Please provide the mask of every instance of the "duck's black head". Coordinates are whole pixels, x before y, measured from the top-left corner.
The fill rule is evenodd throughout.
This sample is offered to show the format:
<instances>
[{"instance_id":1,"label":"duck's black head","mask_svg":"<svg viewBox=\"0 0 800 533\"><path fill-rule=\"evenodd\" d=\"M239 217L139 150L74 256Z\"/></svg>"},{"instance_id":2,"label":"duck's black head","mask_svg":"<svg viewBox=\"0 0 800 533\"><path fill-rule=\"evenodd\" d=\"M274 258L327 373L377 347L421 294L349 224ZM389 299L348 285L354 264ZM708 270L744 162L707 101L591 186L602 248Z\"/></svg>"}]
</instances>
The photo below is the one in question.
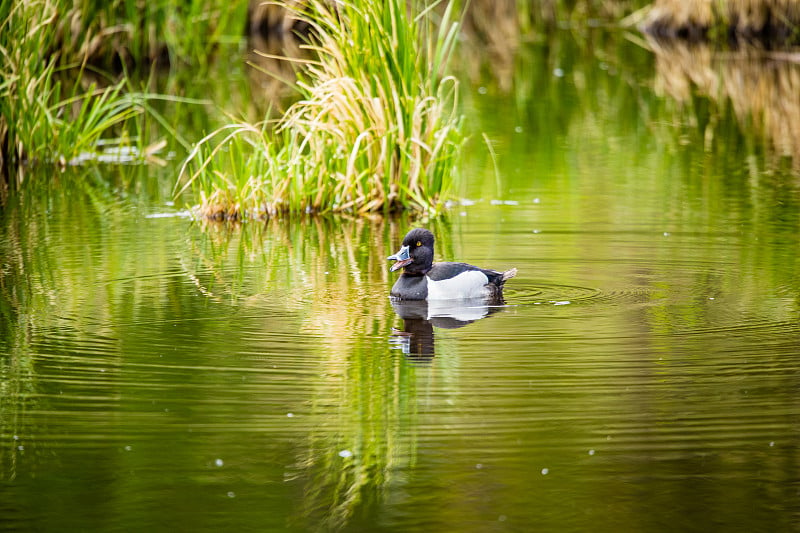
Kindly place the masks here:
<instances>
[{"instance_id":1,"label":"duck's black head","mask_svg":"<svg viewBox=\"0 0 800 533\"><path fill-rule=\"evenodd\" d=\"M421 228L417 228L410 231L403 240L401 249L396 253L387 259L397 261L391 268L390 271L395 271L403 267L406 274L424 274L431 269L433 263L434 245L434 236L430 231Z\"/></svg>"}]
</instances>

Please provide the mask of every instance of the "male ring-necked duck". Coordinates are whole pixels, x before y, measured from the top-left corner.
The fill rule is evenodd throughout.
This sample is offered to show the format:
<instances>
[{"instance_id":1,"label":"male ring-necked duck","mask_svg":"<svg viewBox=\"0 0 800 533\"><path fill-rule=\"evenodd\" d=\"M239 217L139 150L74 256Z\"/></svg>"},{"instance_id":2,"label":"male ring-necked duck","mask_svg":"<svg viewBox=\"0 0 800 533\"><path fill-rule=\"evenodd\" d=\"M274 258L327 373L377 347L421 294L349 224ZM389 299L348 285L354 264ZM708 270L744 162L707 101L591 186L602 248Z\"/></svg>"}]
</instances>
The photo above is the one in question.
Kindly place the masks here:
<instances>
[{"instance_id":1,"label":"male ring-necked duck","mask_svg":"<svg viewBox=\"0 0 800 533\"><path fill-rule=\"evenodd\" d=\"M431 300L485 298L498 299L502 297L502 290L505 282L517 274L516 268L501 272L481 268L464 263L447 262L433 263L434 249L434 235L426 229L417 228L410 231L403 240L401 249L387 259L397 261L389 270L394 271L404 267L404 271L391 290L391 296L407 300Z\"/></svg>"}]
</instances>

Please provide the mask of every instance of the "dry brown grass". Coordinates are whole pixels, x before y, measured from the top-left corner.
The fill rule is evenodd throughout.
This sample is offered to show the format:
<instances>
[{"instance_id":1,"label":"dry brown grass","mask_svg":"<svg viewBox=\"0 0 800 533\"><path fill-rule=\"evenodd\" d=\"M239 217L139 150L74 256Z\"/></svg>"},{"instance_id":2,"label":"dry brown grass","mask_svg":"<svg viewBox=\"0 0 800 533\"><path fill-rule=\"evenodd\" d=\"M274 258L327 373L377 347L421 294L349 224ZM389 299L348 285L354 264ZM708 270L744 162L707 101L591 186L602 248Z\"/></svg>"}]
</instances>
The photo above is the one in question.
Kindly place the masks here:
<instances>
[{"instance_id":1,"label":"dry brown grass","mask_svg":"<svg viewBox=\"0 0 800 533\"><path fill-rule=\"evenodd\" d=\"M800 56L783 53L766 52L756 48L743 48L735 52L716 51L704 43L666 42L651 39L650 43L656 57L656 90L688 106L695 92L706 96L721 104L728 99L738 121L746 129L765 140L773 156L791 158L796 169L800 169L800 73ZM712 122L705 133L706 142L711 142L715 132Z\"/></svg>"},{"instance_id":2,"label":"dry brown grass","mask_svg":"<svg viewBox=\"0 0 800 533\"><path fill-rule=\"evenodd\" d=\"M770 43L797 43L799 38L798 31L800 27L800 3L796 0L655 0L641 27L645 32L662 37L675 37L696 40L708 38L726 39L731 38L752 41L766 41Z\"/></svg>"}]
</instances>

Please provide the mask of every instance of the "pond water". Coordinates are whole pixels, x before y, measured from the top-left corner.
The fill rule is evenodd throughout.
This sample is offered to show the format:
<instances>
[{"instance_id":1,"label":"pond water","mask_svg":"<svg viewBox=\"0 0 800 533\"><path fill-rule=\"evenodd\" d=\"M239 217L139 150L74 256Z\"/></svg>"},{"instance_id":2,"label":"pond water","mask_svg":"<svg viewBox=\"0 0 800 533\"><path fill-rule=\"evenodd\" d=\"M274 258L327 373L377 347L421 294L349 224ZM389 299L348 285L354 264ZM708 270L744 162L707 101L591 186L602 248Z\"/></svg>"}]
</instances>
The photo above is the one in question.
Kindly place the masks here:
<instances>
[{"instance_id":1,"label":"pond water","mask_svg":"<svg viewBox=\"0 0 800 533\"><path fill-rule=\"evenodd\" d=\"M716 100L696 86L685 103L658 89L666 85L652 53L620 36L597 33L522 45L515 60L512 87L487 74L466 91L469 120L477 131L485 131L497 155L497 173L478 134L466 151L464 199L440 219L305 219L223 226L192 221L168 198L172 181L153 184L142 167L136 180L116 166L69 170L44 190L32 185L3 208L0 244L0 530L367 530L374 531L671 530L786 531L800 525L800 236L799 180L763 131L756 135L731 108L730 95ZM409 227L427 226L437 234L437 258L520 272L507 285L505 306L394 306L387 297L394 278L386 261Z\"/></svg>"}]
</instances>

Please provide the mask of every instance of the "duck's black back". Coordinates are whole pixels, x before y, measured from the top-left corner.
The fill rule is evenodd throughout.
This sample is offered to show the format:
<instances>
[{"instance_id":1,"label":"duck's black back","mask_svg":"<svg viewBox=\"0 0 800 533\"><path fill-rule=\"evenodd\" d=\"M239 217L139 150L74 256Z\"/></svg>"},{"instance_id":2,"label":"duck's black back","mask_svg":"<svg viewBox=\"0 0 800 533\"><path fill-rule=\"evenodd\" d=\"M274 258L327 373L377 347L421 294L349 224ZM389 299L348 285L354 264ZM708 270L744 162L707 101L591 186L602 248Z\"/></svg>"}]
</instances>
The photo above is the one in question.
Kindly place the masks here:
<instances>
[{"instance_id":1,"label":"duck's black back","mask_svg":"<svg viewBox=\"0 0 800 533\"><path fill-rule=\"evenodd\" d=\"M434 281L439 281L451 278L463 272L470 271L481 271L487 278L489 283L501 287L505 283L504 274L500 272L488 269L483 269L466 263L448 262L435 263L427 275Z\"/></svg>"}]
</instances>

